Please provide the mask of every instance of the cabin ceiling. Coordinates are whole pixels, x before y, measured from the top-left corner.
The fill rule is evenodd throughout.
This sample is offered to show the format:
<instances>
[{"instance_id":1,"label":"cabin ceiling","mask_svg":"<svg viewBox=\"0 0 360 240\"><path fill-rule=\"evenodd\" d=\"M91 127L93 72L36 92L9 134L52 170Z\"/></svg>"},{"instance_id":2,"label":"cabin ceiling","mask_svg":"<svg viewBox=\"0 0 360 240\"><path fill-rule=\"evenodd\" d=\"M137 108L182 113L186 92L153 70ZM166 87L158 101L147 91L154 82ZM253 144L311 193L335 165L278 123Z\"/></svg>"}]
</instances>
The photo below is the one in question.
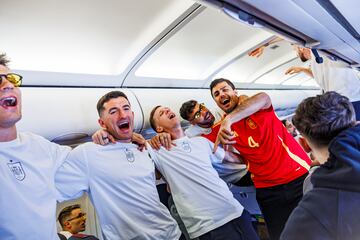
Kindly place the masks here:
<instances>
[{"instance_id":1,"label":"cabin ceiling","mask_svg":"<svg viewBox=\"0 0 360 240\"><path fill-rule=\"evenodd\" d=\"M30 0L24 1L2 0L0 11L0 27L2 31L0 52L5 52L11 59L11 68L24 76L24 86L125 87L196 88L208 88L210 81L218 77L225 77L234 81L239 88L273 89L313 89L318 87L312 79L300 74L296 76L285 76L285 71L289 66L304 65L297 58L289 43L281 41L274 49L269 48L261 58L254 58L247 56L248 52L275 36L274 34L261 28L255 28L242 24L227 16L217 9L201 5L191 0L144 0L134 1L112 0L79 0L75 1L65 0Z\"/></svg>"}]
</instances>

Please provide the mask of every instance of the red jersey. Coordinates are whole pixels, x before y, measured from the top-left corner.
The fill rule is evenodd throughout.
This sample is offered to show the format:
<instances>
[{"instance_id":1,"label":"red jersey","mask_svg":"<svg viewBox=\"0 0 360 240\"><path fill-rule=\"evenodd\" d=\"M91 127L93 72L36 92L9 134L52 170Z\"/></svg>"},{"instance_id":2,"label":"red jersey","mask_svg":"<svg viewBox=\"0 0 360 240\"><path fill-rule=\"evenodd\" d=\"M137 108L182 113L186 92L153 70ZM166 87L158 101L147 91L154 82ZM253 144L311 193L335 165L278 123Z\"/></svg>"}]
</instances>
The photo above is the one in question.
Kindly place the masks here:
<instances>
[{"instance_id":1,"label":"red jersey","mask_svg":"<svg viewBox=\"0 0 360 240\"><path fill-rule=\"evenodd\" d=\"M298 178L308 172L311 161L303 149L286 129L281 122L276 116L272 106L267 109L259 111L246 118L234 123L231 127L235 135L236 144L233 145L240 153L246 162L248 170L252 175L252 179L256 188L261 188L274 186L287 183ZM212 126L212 132L206 135L202 135L214 143L220 127L221 121Z\"/></svg>"}]
</instances>

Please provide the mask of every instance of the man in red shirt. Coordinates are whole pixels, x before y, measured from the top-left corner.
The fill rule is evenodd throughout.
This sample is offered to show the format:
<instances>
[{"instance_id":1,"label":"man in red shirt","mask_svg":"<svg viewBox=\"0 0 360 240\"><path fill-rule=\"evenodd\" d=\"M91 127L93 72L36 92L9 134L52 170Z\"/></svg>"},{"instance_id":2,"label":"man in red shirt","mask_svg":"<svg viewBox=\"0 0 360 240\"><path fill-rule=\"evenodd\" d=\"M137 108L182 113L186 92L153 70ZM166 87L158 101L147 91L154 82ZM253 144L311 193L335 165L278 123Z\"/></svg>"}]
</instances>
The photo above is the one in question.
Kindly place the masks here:
<instances>
[{"instance_id":1,"label":"man in red shirt","mask_svg":"<svg viewBox=\"0 0 360 240\"><path fill-rule=\"evenodd\" d=\"M212 126L213 131L209 134L204 136L215 143L214 152L220 143L224 145L231 145L239 151L246 163L249 171L252 175L252 179L256 188L256 196L267 225L271 239L278 239L291 212L295 208L302 197L302 189L303 181L309 170L311 161L305 152L292 136L288 132L276 115L272 106L270 98L267 94L262 92L250 97L243 95L238 96L234 86L232 82L226 79L216 79L211 83L210 88L212 96L216 103L226 114L226 117L219 123Z\"/></svg>"}]
</instances>

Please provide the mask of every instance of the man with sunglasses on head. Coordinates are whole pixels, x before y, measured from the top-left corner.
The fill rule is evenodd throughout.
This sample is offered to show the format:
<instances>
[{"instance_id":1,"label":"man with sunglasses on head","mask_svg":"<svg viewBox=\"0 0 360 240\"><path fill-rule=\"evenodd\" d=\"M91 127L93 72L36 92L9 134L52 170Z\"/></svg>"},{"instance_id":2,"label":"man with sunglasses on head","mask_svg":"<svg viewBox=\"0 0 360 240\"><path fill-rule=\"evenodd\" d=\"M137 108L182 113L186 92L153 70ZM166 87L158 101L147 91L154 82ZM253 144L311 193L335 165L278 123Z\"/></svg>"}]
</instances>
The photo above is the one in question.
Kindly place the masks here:
<instances>
[{"instance_id":1,"label":"man with sunglasses on head","mask_svg":"<svg viewBox=\"0 0 360 240\"><path fill-rule=\"evenodd\" d=\"M79 233L85 231L86 227L86 213L83 213L79 204L74 204L76 205L71 205L62 209L58 216L58 220L63 230L59 234L70 240L78 240L82 239L87 240L97 240L99 239L92 235L88 235Z\"/></svg>"},{"instance_id":2,"label":"man with sunglasses on head","mask_svg":"<svg viewBox=\"0 0 360 240\"><path fill-rule=\"evenodd\" d=\"M28 132L17 132L16 124L21 118L21 93L19 88L22 78L19 74L11 73L8 66L9 60L7 60L5 54L0 54L0 180L1 184L0 193L0 207L1 211L0 220L0 235L2 240L24 239L31 240L37 240L41 239L52 240L58 240L55 217L57 196L54 184L54 177L56 171L63 162L70 151L70 147L60 146L50 142L42 137Z\"/></svg>"}]
</instances>

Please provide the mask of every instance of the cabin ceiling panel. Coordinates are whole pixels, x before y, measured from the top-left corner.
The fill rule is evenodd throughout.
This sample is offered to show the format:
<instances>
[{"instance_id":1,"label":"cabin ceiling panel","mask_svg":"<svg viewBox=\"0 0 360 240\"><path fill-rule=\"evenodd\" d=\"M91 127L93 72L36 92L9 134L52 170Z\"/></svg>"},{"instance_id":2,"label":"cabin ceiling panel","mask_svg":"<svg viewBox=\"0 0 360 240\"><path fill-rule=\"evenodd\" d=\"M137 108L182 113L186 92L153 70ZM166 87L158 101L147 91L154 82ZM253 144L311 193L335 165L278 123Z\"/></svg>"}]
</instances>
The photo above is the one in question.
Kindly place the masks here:
<instances>
[{"instance_id":1,"label":"cabin ceiling panel","mask_svg":"<svg viewBox=\"0 0 360 240\"><path fill-rule=\"evenodd\" d=\"M285 71L278 70L276 69L284 63L293 59L297 57L292 47L289 43L285 41L281 41L270 47L265 50L263 55L258 58L254 57L250 57L246 54L234 61L226 67L216 74L214 78L218 78L223 77L239 83L247 83L252 82L259 77L274 69L277 74L277 78L283 77ZM297 64L298 62L293 63Z\"/></svg>"},{"instance_id":2,"label":"cabin ceiling panel","mask_svg":"<svg viewBox=\"0 0 360 240\"><path fill-rule=\"evenodd\" d=\"M12 68L22 70L110 75L120 75L137 55L141 53L146 46L179 15L192 5L194 1L158 0L127 1L109 0L104 1L92 0L79 0L75 1L67 0L60 1L36 0L19 1L5 0L1 2L0 17L0 29L7 34L2 34L1 41L1 50L7 53L12 59Z\"/></svg>"},{"instance_id":3,"label":"cabin ceiling panel","mask_svg":"<svg viewBox=\"0 0 360 240\"><path fill-rule=\"evenodd\" d=\"M204 80L229 61L240 55L245 53L256 44L273 35L261 30L239 25L237 22L228 17L221 14L216 10L207 8L189 22L181 29L159 47L152 55L148 57L135 73L136 77L148 77L164 79L164 83L168 79Z\"/></svg>"},{"instance_id":4,"label":"cabin ceiling panel","mask_svg":"<svg viewBox=\"0 0 360 240\"><path fill-rule=\"evenodd\" d=\"M259 77L255 79L254 78L255 83L266 84L280 84L288 79L292 75L287 75L285 74L287 70L291 67L296 66L302 66L304 65L299 58L295 58L291 60L286 62L272 69Z\"/></svg>"}]
</instances>

